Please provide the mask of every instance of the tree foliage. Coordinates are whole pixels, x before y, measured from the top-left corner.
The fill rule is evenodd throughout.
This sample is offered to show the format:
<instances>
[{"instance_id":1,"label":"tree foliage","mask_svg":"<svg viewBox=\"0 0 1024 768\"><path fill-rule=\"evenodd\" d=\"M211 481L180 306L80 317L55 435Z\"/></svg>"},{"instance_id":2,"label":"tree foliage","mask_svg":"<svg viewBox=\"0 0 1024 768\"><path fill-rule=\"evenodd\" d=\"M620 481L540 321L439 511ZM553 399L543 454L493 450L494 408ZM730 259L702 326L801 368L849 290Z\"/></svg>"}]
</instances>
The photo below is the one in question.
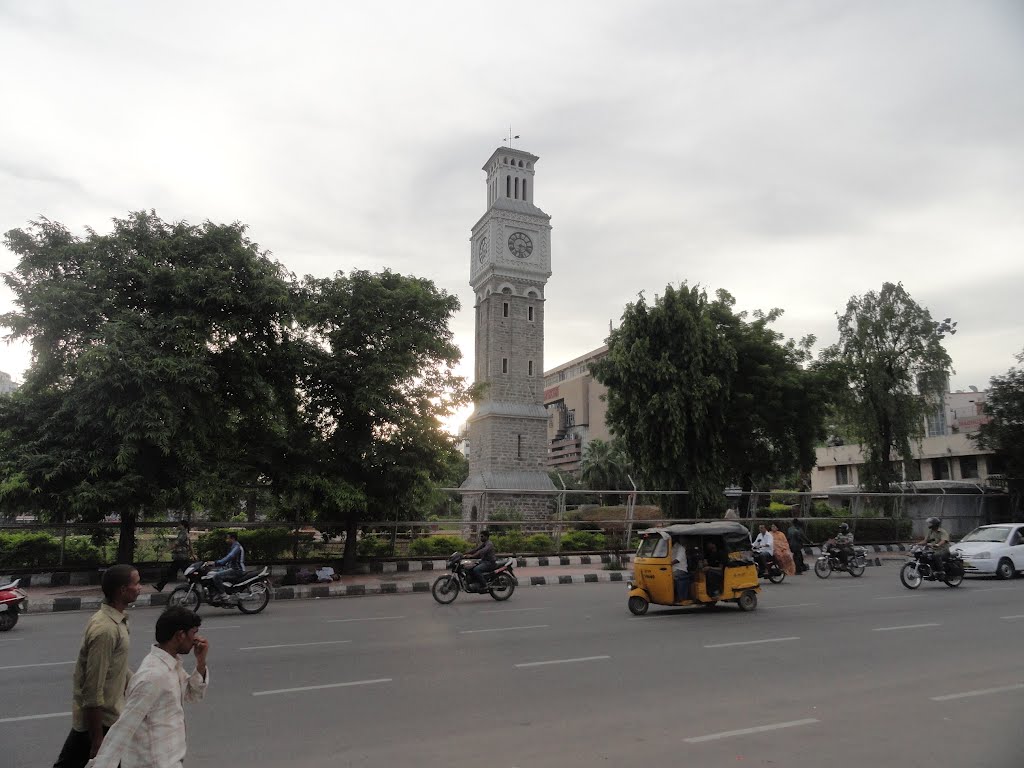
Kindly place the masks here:
<instances>
[{"instance_id":1,"label":"tree foliage","mask_svg":"<svg viewBox=\"0 0 1024 768\"><path fill-rule=\"evenodd\" d=\"M463 397L462 382L450 372L458 356L447 325L458 301L419 278L362 272L298 281L248 239L243 225L165 223L151 211L115 221L112 233L76 237L59 224L45 220L6 234L6 246L20 258L16 270L4 276L19 309L0 318L14 338L30 340L34 358L21 389L0 402L0 504L32 507L54 516L92 521L115 511L123 518L120 559L130 559L136 516L202 508L217 513L238 511L242 500L267 499L292 515L386 516L428 493L432 481L451 469L452 442L439 428L438 418Z\"/></svg>"},{"instance_id":2,"label":"tree foliage","mask_svg":"<svg viewBox=\"0 0 1024 768\"><path fill-rule=\"evenodd\" d=\"M1015 511L1019 513L1021 506L1021 498L1024 493L1024 367L1014 367L1005 374L992 377L985 403L985 411L991 420L982 425L978 433L972 437L980 447L994 451L999 458L1007 479ZM1018 363L1024 366L1024 350L1015 356Z\"/></svg>"},{"instance_id":3,"label":"tree foliage","mask_svg":"<svg viewBox=\"0 0 1024 768\"><path fill-rule=\"evenodd\" d=\"M826 394L822 374L803 368L811 338L802 345L784 341L770 326L782 312L756 313L753 320L734 310L734 298L720 290L712 302L702 288L670 285L652 306L643 297L626 307L620 326L609 336L609 354L591 367L596 378L608 387L608 421L648 488L687 490L696 510L715 510L723 504L723 490L728 483L742 481L748 486L794 469L813 467L813 447L820 434ZM686 516L686 497L673 497L674 517Z\"/></svg>"},{"instance_id":4,"label":"tree foliage","mask_svg":"<svg viewBox=\"0 0 1024 768\"><path fill-rule=\"evenodd\" d=\"M838 316L839 341L823 352L822 359L844 383L837 404L841 421L853 439L863 444L865 461L862 484L874 491L888 491L902 476L893 460L902 459L906 465L912 462L911 442L923 435L926 416L939 406L946 391L951 370L951 359L941 343L946 333L956 333L949 319L937 323L926 309L913 300L901 284L884 283L880 291L851 297L843 314Z\"/></svg>"}]
</instances>

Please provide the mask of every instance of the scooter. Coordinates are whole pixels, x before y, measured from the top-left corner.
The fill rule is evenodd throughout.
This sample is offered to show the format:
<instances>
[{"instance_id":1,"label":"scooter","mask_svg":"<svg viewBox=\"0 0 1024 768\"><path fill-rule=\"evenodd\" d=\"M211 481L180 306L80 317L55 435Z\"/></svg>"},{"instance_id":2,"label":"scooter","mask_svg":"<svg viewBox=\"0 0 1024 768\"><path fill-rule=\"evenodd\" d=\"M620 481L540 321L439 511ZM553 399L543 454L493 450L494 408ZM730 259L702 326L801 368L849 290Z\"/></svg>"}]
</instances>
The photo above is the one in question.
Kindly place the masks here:
<instances>
[{"instance_id":1,"label":"scooter","mask_svg":"<svg viewBox=\"0 0 1024 768\"><path fill-rule=\"evenodd\" d=\"M16 625L21 610L21 606L27 597L26 593L18 587L20 580L16 580L11 583L0 587L0 631L9 631Z\"/></svg>"}]
</instances>

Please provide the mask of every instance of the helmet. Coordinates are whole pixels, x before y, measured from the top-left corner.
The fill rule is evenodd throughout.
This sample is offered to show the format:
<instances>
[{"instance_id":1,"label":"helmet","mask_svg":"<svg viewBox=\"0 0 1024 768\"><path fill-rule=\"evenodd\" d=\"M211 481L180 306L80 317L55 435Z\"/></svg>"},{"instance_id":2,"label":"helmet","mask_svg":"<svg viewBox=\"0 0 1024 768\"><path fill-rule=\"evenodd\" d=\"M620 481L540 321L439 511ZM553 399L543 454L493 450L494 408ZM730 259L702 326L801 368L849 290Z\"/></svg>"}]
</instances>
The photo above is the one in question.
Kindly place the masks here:
<instances>
[{"instance_id":1,"label":"helmet","mask_svg":"<svg viewBox=\"0 0 1024 768\"><path fill-rule=\"evenodd\" d=\"M936 529L940 526L941 522L940 518L934 517L930 517L926 519L926 523L929 529Z\"/></svg>"},{"instance_id":2,"label":"helmet","mask_svg":"<svg viewBox=\"0 0 1024 768\"><path fill-rule=\"evenodd\" d=\"M849 531L849 525L845 522L839 525L839 532L842 534L847 534Z\"/></svg>"}]
</instances>

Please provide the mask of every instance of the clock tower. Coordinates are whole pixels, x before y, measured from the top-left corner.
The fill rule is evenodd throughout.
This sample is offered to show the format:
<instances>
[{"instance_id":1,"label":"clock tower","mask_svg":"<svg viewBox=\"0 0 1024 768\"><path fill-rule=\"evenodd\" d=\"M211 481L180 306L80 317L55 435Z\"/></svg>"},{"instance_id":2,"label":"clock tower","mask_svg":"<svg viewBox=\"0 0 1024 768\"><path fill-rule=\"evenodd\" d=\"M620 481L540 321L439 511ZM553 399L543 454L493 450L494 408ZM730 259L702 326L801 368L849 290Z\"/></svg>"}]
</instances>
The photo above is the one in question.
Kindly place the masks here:
<instances>
[{"instance_id":1,"label":"clock tower","mask_svg":"<svg viewBox=\"0 0 1024 768\"><path fill-rule=\"evenodd\" d=\"M472 229L470 241L470 283L475 293L475 382L482 389L469 422L469 475L463 486L463 520L484 521L499 508L517 511L529 520L547 516L554 489L546 470L548 416L543 401L544 287L551 274L550 216L534 204L535 167L538 157L521 150L505 147L495 150L483 167L486 177L486 211Z\"/></svg>"}]
</instances>

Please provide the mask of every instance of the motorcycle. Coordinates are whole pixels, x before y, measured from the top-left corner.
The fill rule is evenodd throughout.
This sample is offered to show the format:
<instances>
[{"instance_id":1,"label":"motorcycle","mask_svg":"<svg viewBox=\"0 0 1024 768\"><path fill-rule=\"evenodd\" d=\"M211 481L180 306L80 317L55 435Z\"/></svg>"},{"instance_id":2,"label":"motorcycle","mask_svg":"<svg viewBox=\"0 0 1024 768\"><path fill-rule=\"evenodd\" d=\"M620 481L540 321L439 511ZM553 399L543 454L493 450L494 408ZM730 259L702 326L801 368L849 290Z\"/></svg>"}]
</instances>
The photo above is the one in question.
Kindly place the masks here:
<instances>
[{"instance_id":1,"label":"motorcycle","mask_svg":"<svg viewBox=\"0 0 1024 768\"><path fill-rule=\"evenodd\" d=\"M21 580L16 580L6 585L0 586L0 632L11 630L17 623L21 607L27 596L25 592L17 587Z\"/></svg>"},{"instance_id":2,"label":"motorcycle","mask_svg":"<svg viewBox=\"0 0 1024 768\"><path fill-rule=\"evenodd\" d=\"M204 601L213 607L228 609L237 608L243 613L256 614L264 610L270 599L269 566L259 571L248 571L232 582L224 581L226 597L222 599L216 599L217 591L213 584L213 574L216 570L201 562L190 564L183 572L189 586L176 588L169 596L169 605L179 605L196 612Z\"/></svg>"},{"instance_id":3,"label":"motorcycle","mask_svg":"<svg viewBox=\"0 0 1024 768\"><path fill-rule=\"evenodd\" d=\"M773 556L759 557L755 552L755 560L757 568L757 574L759 578L765 578L774 584L782 583L787 576Z\"/></svg>"},{"instance_id":4,"label":"motorcycle","mask_svg":"<svg viewBox=\"0 0 1024 768\"><path fill-rule=\"evenodd\" d=\"M917 545L911 549L912 560L904 565L900 571L900 580L907 589L917 589L924 580L933 581L941 581L950 587L957 587L963 582L965 572L962 558L959 553L952 551L947 555L945 566L936 563L934 553L922 545Z\"/></svg>"},{"instance_id":5,"label":"motorcycle","mask_svg":"<svg viewBox=\"0 0 1024 768\"><path fill-rule=\"evenodd\" d=\"M833 571L845 571L854 577L859 577L864 574L866 567L866 548L854 545L852 555L848 556L847 562L844 564L840 556L838 547L826 545L817 559L814 568L815 574L820 578L824 579L829 577Z\"/></svg>"},{"instance_id":6,"label":"motorcycle","mask_svg":"<svg viewBox=\"0 0 1024 768\"><path fill-rule=\"evenodd\" d=\"M449 572L438 577L431 587L432 596L439 604L449 604L457 598L460 591L471 593L488 593L496 601L506 601L513 593L517 584L513 569L514 559L510 558L498 559L495 570L484 575L484 585L482 589L472 584L468 570L479 561L463 560L461 553L455 552L447 560L447 568Z\"/></svg>"}]
</instances>

